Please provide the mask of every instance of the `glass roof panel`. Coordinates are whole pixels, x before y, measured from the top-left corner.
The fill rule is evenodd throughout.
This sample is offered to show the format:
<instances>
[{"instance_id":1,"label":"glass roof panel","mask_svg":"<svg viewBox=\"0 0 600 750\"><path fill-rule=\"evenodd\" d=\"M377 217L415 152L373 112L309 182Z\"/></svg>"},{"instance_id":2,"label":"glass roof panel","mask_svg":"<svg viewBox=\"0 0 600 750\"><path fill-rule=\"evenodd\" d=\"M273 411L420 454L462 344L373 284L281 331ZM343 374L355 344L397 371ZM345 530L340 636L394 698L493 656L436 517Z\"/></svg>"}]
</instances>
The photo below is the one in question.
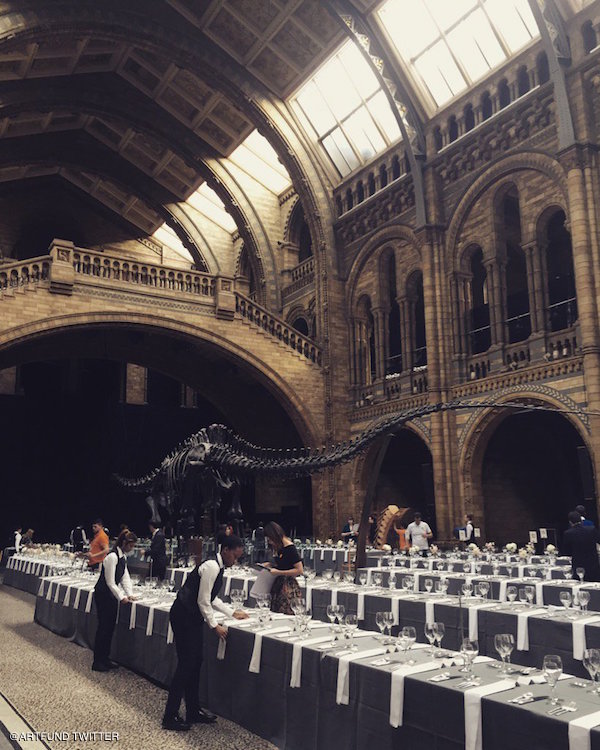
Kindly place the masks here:
<instances>
[{"instance_id":1,"label":"glass roof panel","mask_svg":"<svg viewBox=\"0 0 600 750\"><path fill-rule=\"evenodd\" d=\"M429 98L429 105L441 106L479 80L539 35L527 0L411 0L409 13L406 0L388 0L377 12L382 24L414 80L416 89L424 94L425 101Z\"/></svg>"},{"instance_id":2,"label":"glass roof panel","mask_svg":"<svg viewBox=\"0 0 600 750\"><path fill-rule=\"evenodd\" d=\"M383 130L389 141L393 142L397 140L402 136L396 119L391 110L384 91L380 91L368 101L368 108L374 119Z\"/></svg>"},{"instance_id":3,"label":"glass roof panel","mask_svg":"<svg viewBox=\"0 0 600 750\"><path fill-rule=\"evenodd\" d=\"M224 205L215 192L205 183L204 183L188 198L186 202L224 230L232 233L236 228L236 224L234 220L226 210Z\"/></svg>"},{"instance_id":4,"label":"glass roof panel","mask_svg":"<svg viewBox=\"0 0 600 750\"><path fill-rule=\"evenodd\" d=\"M379 84L377 78L369 66L365 61L360 51L354 43L350 45L345 45L339 54L340 61L347 71L352 71L352 81L361 96L366 99L379 89Z\"/></svg>"},{"instance_id":5,"label":"glass roof panel","mask_svg":"<svg viewBox=\"0 0 600 750\"><path fill-rule=\"evenodd\" d=\"M268 141L255 130L243 142L230 156L230 160L267 189L278 195L291 184L291 180L286 169L279 161L276 153Z\"/></svg>"},{"instance_id":6,"label":"glass roof panel","mask_svg":"<svg viewBox=\"0 0 600 750\"><path fill-rule=\"evenodd\" d=\"M338 118L344 118L355 108L360 105L360 97L340 59L337 55L315 75L314 80L326 101Z\"/></svg>"},{"instance_id":7,"label":"glass roof panel","mask_svg":"<svg viewBox=\"0 0 600 750\"><path fill-rule=\"evenodd\" d=\"M346 122L346 130L353 142L357 147L362 158L366 161L370 160L377 153L385 148L385 141L377 129L370 115L365 107L361 107L358 111L353 114Z\"/></svg>"},{"instance_id":8,"label":"glass roof panel","mask_svg":"<svg viewBox=\"0 0 600 750\"><path fill-rule=\"evenodd\" d=\"M310 81L296 98L308 119L314 128L319 137L336 125L336 121L323 96L314 82Z\"/></svg>"}]
</instances>

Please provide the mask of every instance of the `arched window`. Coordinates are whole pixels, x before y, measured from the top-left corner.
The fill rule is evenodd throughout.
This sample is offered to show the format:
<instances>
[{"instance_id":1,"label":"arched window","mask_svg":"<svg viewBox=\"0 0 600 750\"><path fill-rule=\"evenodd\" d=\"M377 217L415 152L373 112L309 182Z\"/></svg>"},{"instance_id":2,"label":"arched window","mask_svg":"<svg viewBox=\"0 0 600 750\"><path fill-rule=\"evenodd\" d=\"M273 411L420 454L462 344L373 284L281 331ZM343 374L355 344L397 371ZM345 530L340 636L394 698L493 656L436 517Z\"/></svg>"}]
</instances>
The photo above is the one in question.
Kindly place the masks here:
<instances>
[{"instance_id":1,"label":"arched window","mask_svg":"<svg viewBox=\"0 0 600 750\"><path fill-rule=\"evenodd\" d=\"M443 138L440 126L436 126L433 132L434 142L436 151L440 151L443 146Z\"/></svg>"},{"instance_id":2,"label":"arched window","mask_svg":"<svg viewBox=\"0 0 600 750\"><path fill-rule=\"evenodd\" d=\"M379 171L380 179L380 187L382 188L388 185L388 181L387 169L385 165L385 164L382 164Z\"/></svg>"},{"instance_id":3,"label":"arched window","mask_svg":"<svg viewBox=\"0 0 600 750\"><path fill-rule=\"evenodd\" d=\"M506 79L502 79L498 86L498 98L499 106L501 109L509 105L511 100L510 97L510 91Z\"/></svg>"},{"instance_id":4,"label":"arched window","mask_svg":"<svg viewBox=\"0 0 600 750\"><path fill-rule=\"evenodd\" d=\"M453 114L448 121L448 136L449 142L455 141L458 137L458 126L456 118Z\"/></svg>"},{"instance_id":5,"label":"arched window","mask_svg":"<svg viewBox=\"0 0 600 750\"><path fill-rule=\"evenodd\" d=\"M341 198L338 196L336 199L337 213L338 217L342 215L344 211L343 208L343 204Z\"/></svg>"},{"instance_id":6,"label":"arched window","mask_svg":"<svg viewBox=\"0 0 600 750\"><path fill-rule=\"evenodd\" d=\"M368 195L370 196L374 195L376 191L375 180L373 173L371 172L368 176Z\"/></svg>"},{"instance_id":7,"label":"arched window","mask_svg":"<svg viewBox=\"0 0 600 750\"><path fill-rule=\"evenodd\" d=\"M470 308L468 317L470 349L472 354L482 353L488 350L491 344L490 318L487 288L487 273L483 261L483 253L481 248L477 247L471 255L470 268L471 272L470 293Z\"/></svg>"},{"instance_id":8,"label":"arched window","mask_svg":"<svg viewBox=\"0 0 600 750\"><path fill-rule=\"evenodd\" d=\"M237 281L240 286L240 290L248 295L251 299L256 300L257 298L257 286L254 271L248 255L246 247L244 246L241 251L239 265L239 276Z\"/></svg>"},{"instance_id":9,"label":"arched window","mask_svg":"<svg viewBox=\"0 0 600 750\"><path fill-rule=\"evenodd\" d=\"M481 101L482 120L486 120L490 118L493 113L493 108L490 93L486 91L482 94Z\"/></svg>"},{"instance_id":10,"label":"arched window","mask_svg":"<svg viewBox=\"0 0 600 750\"><path fill-rule=\"evenodd\" d=\"M305 318L300 316L293 321L292 327L297 331L303 335L308 336L309 334L309 327L307 322Z\"/></svg>"},{"instance_id":11,"label":"arched window","mask_svg":"<svg viewBox=\"0 0 600 750\"><path fill-rule=\"evenodd\" d=\"M411 326L412 364L413 368L423 367L427 365L427 348L425 324L425 314L423 284L423 277L421 272L416 272L410 278L408 284L408 298L410 303L411 319Z\"/></svg>"},{"instance_id":12,"label":"arched window","mask_svg":"<svg viewBox=\"0 0 600 750\"><path fill-rule=\"evenodd\" d=\"M522 96L527 93L530 89L530 81L528 72L526 66L521 66L518 71L517 78L517 84L518 96Z\"/></svg>"},{"instance_id":13,"label":"arched window","mask_svg":"<svg viewBox=\"0 0 600 750\"><path fill-rule=\"evenodd\" d=\"M397 294L396 283L396 267L395 258L392 252L387 262L385 270L386 274L385 282L388 288L387 293L389 301L388 326L388 355L386 365L386 374L393 374L402 372L403 367L402 358L402 345L400 311L399 306L396 298Z\"/></svg>"},{"instance_id":14,"label":"arched window","mask_svg":"<svg viewBox=\"0 0 600 750\"><path fill-rule=\"evenodd\" d=\"M360 203L364 201L365 197L363 184L362 180L357 183L357 190L356 188L357 196L357 203Z\"/></svg>"},{"instance_id":15,"label":"arched window","mask_svg":"<svg viewBox=\"0 0 600 750\"><path fill-rule=\"evenodd\" d=\"M541 85L549 81L550 77L549 65L547 56L545 52L541 52L537 58L537 71L539 84Z\"/></svg>"},{"instance_id":16,"label":"arched window","mask_svg":"<svg viewBox=\"0 0 600 750\"><path fill-rule=\"evenodd\" d=\"M401 174L400 161L399 157L397 155L393 157L392 164L392 179L394 180L400 177Z\"/></svg>"},{"instance_id":17,"label":"arched window","mask_svg":"<svg viewBox=\"0 0 600 750\"><path fill-rule=\"evenodd\" d=\"M506 325L509 344L525 340L531 335L531 326L529 302L526 261L525 255L521 247L521 227L518 195L513 190L505 196L502 205L502 238L506 248Z\"/></svg>"},{"instance_id":18,"label":"arched window","mask_svg":"<svg viewBox=\"0 0 600 750\"><path fill-rule=\"evenodd\" d=\"M349 187L346 192L346 204L347 210L349 210L353 208L354 203L353 198L352 192Z\"/></svg>"},{"instance_id":19,"label":"arched window","mask_svg":"<svg viewBox=\"0 0 600 750\"><path fill-rule=\"evenodd\" d=\"M547 236L546 259L549 321L551 332L570 328L575 322L578 316L573 263L571 237L565 226L565 215L563 211L557 211L551 218L548 223L546 232Z\"/></svg>"},{"instance_id":20,"label":"arched window","mask_svg":"<svg viewBox=\"0 0 600 750\"><path fill-rule=\"evenodd\" d=\"M465 107L463 112L465 128L465 132L469 132L471 130L475 127L475 119L474 112L472 104L468 103Z\"/></svg>"},{"instance_id":21,"label":"arched window","mask_svg":"<svg viewBox=\"0 0 600 750\"><path fill-rule=\"evenodd\" d=\"M369 296L365 295L359 300L356 315L356 354L357 360L356 365L357 381L361 384L370 385L374 380L376 376L376 367L375 344L374 321L371 309L371 302Z\"/></svg>"},{"instance_id":22,"label":"arched window","mask_svg":"<svg viewBox=\"0 0 600 750\"><path fill-rule=\"evenodd\" d=\"M581 31L583 42L584 49L586 53L591 52L597 45L597 41L596 34L591 20L585 22L582 27Z\"/></svg>"}]
</instances>

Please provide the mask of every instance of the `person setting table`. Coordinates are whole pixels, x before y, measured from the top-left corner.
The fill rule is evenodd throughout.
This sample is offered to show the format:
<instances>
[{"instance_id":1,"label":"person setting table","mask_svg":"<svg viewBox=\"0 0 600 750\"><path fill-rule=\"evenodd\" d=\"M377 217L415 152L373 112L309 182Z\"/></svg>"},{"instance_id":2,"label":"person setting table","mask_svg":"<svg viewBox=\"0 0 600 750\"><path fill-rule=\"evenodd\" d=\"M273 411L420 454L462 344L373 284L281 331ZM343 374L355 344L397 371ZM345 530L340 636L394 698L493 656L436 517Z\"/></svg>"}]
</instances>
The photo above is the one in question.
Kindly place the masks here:
<instances>
[{"instance_id":1,"label":"person setting table","mask_svg":"<svg viewBox=\"0 0 600 750\"><path fill-rule=\"evenodd\" d=\"M162 581L165 577L167 566L166 541L164 533L161 527L161 522L153 519L148 522L149 529L151 533L151 540L150 547L145 554L145 558L152 560L152 569L151 567L152 576Z\"/></svg>"},{"instance_id":2,"label":"person setting table","mask_svg":"<svg viewBox=\"0 0 600 750\"><path fill-rule=\"evenodd\" d=\"M97 518L92 525L92 529L94 536L90 544L89 550L85 555L88 560L88 566L93 570L97 570L99 565L105 558L109 551L109 540L108 536L104 530L103 521Z\"/></svg>"},{"instance_id":3,"label":"person setting table","mask_svg":"<svg viewBox=\"0 0 600 750\"><path fill-rule=\"evenodd\" d=\"M358 525L354 521L353 517L349 517L347 521L342 530L341 535L343 541L347 542L358 537Z\"/></svg>"},{"instance_id":4,"label":"person setting table","mask_svg":"<svg viewBox=\"0 0 600 750\"><path fill-rule=\"evenodd\" d=\"M163 730L187 731L193 723L215 723L217 716L199 705L199 687L203 653L204 623L220 638L224 640L227 636L227 629L216 622L215 609L237 619L245 619L249 616L242 610L236 610L222 602L218 595L223 582L224 568L232 566L244 553L243 541L233 534L223 537L220 550L215 557L199 565L189 574L170 611L170 619L177 655L177 667L170 687L162 723ZM180 703L185 696L186 721L179 716Z\"/></svg>"},{"instance_id":5,"label":"person setting table","mask_svg":"<svg viewBox=\"0 0 600 750\"><path fill-rule=\"evenodd\" d=\"M112 551L107 554L103 561L99 579L96 584L94 598L97 610L98 622L94 648L94 660L92 666L92 671L106 672L117 666L111 662L109 657L112 639L116 621L119 602L124 603L134 601L132 586L127 567L126 557L133 549L137 541L137 536L129 530L125 530L120 534Z\"/></svg>"},{"instance_id":6,"label":"person setting table","mask_svg":"<svg viewBox=\"0 0 600 750\"><path fill-rule=\"evenodd\" d=\"M301 599L301 590L296 578L303 574L303 565L299 554L294 544L286 535L282 527L273 521L265 526L264 533L269 545L273 549L276 560L275 564L269 563L264 563L264 567L270 571L271 575L276 576L271 592L271 611L279 613L293 615L292 603Z\"/></svg>"},{"instance_id":7,"label":"person setting table","mask_svg":"<svg viewBox=\"0 0 600 750\"><path fill-rule=\"evenodd\" d=\"M406 530L405 535L410 545L418 548L421 554L426 553L429 547L429 539L431 539L433 535L429 526L426 522L422 521L422 517L420 513L415 513L413 522L409 524Z\"/></svg>"}]
</instances>

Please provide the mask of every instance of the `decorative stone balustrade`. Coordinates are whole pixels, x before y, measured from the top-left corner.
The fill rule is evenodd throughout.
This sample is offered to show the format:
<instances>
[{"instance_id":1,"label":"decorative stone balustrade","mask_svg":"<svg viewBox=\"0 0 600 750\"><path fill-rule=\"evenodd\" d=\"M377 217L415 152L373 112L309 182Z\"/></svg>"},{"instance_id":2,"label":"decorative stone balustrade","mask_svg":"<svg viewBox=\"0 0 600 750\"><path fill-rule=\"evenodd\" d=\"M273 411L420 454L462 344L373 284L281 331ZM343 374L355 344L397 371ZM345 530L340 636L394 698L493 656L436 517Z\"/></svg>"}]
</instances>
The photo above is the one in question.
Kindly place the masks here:
<instances>
[{"instance_id":1,"label":"decorative stone balustrade","mask_svg":"<svg viewBox=\"0 0 600 750\"><path fill-rule=\"evenodd\" d=\"M158 264L142 263L75 248L73 254L73 265L75 274L120 282L198 296L214 298L215 294L215 278L207 274L200 272L166 267Z\"/></svg>"},{"instance_id":2,"label":"decorative stone balustrade","mask_svg":"<svg viewBox=\"0 0 600 750\"><path fill-rule=\"evenodd\" d=\"M50 269L52 260L50 256L44 256L33 259L3 264L0 268L0 289L3 293L25 288L31 285L35 285L43 281L47 281L50 276Z\"/></svg>"},{"instance_id":3,"label":"decorative stone balustrade","mask_svg":"<svg viewBox=\"0 0 600 750\"><path fill-rule=\"evenodd\" d=\"M316 364L321 365L322 361L322 353L320 349L315 343L255 302L235 291L236 307L236 313L262 329L268 334Z\"/></svg>"},{"instance_id":4,"label":"decorative stone balustrade","mask_svg":"<svg viewBox=\"0 0 600 750\"><path fill-rule=\"evenodd\" d=\"M282 289L282 298L284 302L292 295L296 292L314 282L315 274L314 258L310 257L294 268L290 272L291 283Z\"/></svg>"}]
</instances>

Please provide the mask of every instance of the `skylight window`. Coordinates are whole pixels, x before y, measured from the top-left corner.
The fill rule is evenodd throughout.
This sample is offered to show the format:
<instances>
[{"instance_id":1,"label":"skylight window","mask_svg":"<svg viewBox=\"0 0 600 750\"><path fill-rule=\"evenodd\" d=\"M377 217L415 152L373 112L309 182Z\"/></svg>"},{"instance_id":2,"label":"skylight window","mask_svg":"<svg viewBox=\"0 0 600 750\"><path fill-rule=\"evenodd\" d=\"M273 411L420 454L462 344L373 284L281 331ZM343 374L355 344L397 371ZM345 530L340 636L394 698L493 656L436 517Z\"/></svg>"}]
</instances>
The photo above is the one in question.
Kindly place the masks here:
<instances>
[{"instance_id":1,"label":"skylight window","mask_svg":"<svg viewBox=\"0 0 600 750\"><path fill-rule=\"evenodd\" d=\"M243 142L230 156L230 160L270 191L278 195L291 185L291 180L286 169L279 160L275 151L266 139L255 130Z\"/></svg>"},{"instance_id":2,"label":"skylight window","mask_svg":"<svg viewBox=\"0 0 600 750\"><path fill-rule=\"evenodd\" d=\"M435 105L440 107L478 81L538 36L538 29L527 0L412 0L409 11L405 0L389 0L379 11L380 18L393 43L422 90L428 94Z\"/></svg>"},{"instance_id":3,"label":"skylight window","mask_svg":"<svg viewBox=\"0 0 600 750\"><path fill-rule=\"evenodd\" d=\"M373 71L353 42L349 41L305 84L296 97L300 115L306 129L313 132L342 177L370 160L400 138L401 134L393 113Z\"/></svg>"},{"instance_id":4,"label":"skylight window","mask_svg":"<svg viewBox=\"0 0 600 750\"><path fill-rule=\"evenodd\" d=\"M187 200L188 204L197 210L214 223L223 229L231 233L236 229L236 224L234 220L226 210L224 205L215 192L204 182Z\"/></svg>"}]
</instances>

